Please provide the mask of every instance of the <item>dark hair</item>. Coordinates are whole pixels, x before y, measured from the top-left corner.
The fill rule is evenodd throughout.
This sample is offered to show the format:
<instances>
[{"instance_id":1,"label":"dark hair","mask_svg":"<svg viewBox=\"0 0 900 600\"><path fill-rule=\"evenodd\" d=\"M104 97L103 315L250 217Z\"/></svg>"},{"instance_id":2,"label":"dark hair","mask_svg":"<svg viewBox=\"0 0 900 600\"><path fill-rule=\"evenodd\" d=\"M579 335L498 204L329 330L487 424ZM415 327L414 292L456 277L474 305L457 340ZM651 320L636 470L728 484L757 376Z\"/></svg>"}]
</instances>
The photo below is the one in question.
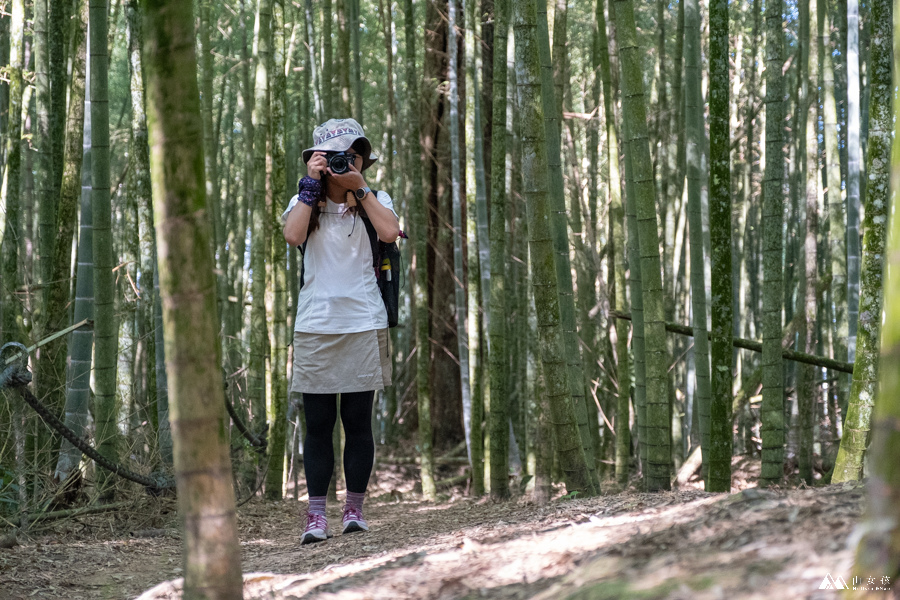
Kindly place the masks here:
<instances>
[{"instance_id":1,"label":"dark hair","mask_svg":"<svg viewBox=\"0 0 900 600\"><path fill-rule=\"evenodd\" d=\"M322 209L319 204L326 199L327 195L324 190L317 201L313 204L307 231L307 237L319 228L320 224L319 220ZM361 216L365 216L365 210L358 201L357 204L348 208L347 212L354 215L358 212ZM352 195L351 190L345 190L345 200L347 195ZM327 187L327 184L322 188Z\"/></svg>"},{"instance_id":2,"label":"dark hair","mask_svg":"<svg viewBox=\"0 0 900 600\"><path fill-rule=\"evenodd\" d=\"M307 239L310 234L318 229L320 225L319 220L321 212L321 208L318 204L327 198L328 178L323 178L322 192L317 201L313 204L307 232ZM365 215L365 211L359 202L355 205L348 208L349 214L356 214L359 210L361 215ZM352 145L350 149L360 156L365 156L356 148ZM352 195L351 190L345 190L345 201L348 194Z\"/></svg>"}]
</instances>

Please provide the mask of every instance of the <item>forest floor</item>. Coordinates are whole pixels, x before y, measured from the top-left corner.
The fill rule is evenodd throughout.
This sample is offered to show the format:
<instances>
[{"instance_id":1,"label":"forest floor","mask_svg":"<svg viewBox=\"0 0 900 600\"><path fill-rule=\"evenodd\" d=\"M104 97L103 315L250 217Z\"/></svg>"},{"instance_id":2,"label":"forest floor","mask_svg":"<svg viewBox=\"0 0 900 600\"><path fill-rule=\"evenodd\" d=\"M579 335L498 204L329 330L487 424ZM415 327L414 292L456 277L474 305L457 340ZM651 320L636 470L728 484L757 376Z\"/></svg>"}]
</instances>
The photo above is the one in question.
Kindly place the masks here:
<instances>
[{"instance_id":1,"label":"forest floor","mask_svg":"<svg viewBox=\"0 0 900 600\"><path fill-rule=\"evenodd\" d=\"M666 493L642 493L630 489L585 499L556 499L545 506L532 505L525 497L503 504L465 498L459 489L435 503L426 503L413 490L415 467L381 467L365 513L373 531L337 536L321 544L298 545L304 501L251 502L238 509L246 599L511 599L721 599L756 598L771 600L835 598L839 592L818 589L827 574L851 583L852 535L864 507L865 488L857 483L804 489L758 490L742 479L731 494L711 494L689 487ZM168 600L180 599L181 542L173 499L140 497L127 509L46 523L19 538L18 545L0 550L0 596L3 600L34 599L98 600L115 599ZM330 523L340 525L339 506L329 506Z\"/></svg>"}]
</instances>

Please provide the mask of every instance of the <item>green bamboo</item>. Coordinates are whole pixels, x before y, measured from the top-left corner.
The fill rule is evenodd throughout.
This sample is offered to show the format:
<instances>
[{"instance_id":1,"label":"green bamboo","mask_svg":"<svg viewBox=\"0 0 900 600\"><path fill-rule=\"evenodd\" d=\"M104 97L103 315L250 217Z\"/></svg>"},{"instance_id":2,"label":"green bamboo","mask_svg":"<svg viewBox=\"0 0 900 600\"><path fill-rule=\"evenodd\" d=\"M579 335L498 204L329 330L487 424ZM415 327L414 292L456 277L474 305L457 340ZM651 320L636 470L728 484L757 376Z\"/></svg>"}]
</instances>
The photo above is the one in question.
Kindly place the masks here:
<instances>
[{"instance_id":1,"label":"green bamboo","mask_svg":"<svg viewBox=\"0 0 900 600\"><path fill-rule=\"evenodd\" d=\"M32 144L37 158L34 173L34 181L38 211L37 262L35 270L36 280L42 284L40 295L41 305L46 306L48 284L52 275L52 259L56 236L55 225L58 197L51 194L54 173L50 124L50 105L51 101L48 23L49 17L48 0L33 0L33 48L35 92L35 118L32 124ZM54 378L49 371L50 364L42 351L36 366L35 379L39 398L43 398L51 387L49 379ZM47 326L46 314L42 313L38 323L38 337L43 337Z\"/></svg>"},{"instance_id":2,"label":"green bamboo","mask_svg":"<svg viewBox=\"0 0 900 600\"><path fill-rule=\"evenodd\" d=\"M112 214L110 198L110 171L107 34L108 20L106 0L90 0L89 7L91 118L91 200L93 216L94 300L94 413L98 451L107 459L117 462L116 393L117 319L115 313L114 300L115 296L114 261L112 245ZM102 469L98 473L101 496L108 500L114 498L113 475Z\"/></svg>"},{"instance_id":3,"label":"green bamboo","mask_svg":"<svg viewBox=\"0 0 900 600\"><path fill-rule=\"evenodd\" d=\"M822 28L823 66L823 128L825 147L826 188L830 233L828 239L828 246L830 257L831 291L834 309L834 320L832 340L834 359L847 361L847 340L849 333L847 306L847 248L844 233L846 229L846 211L841 186L842 182L838 132L838 117L835 90L835 67L833 63L831 37L831 16L828 2L822 1L817 6L823 20ZM842 374L838 377L837 396L842 413L846 415L846 407L852 378Z\"/></svg>"},{"instance_id":4,"label":"green bamboo","mask_svg":"<svg viewBox=\"0 0 900 600\"><path fill-rule=\"evenodd\" d=\"M19 277L17 268L19 252L20 208L22 145L22 111L24 88L23 80L25 15L24 0L15 0L11 7L10 38L10 63L7 73L9 80L9 103L6 146L6 163L2 185L0 187L0 212L4 213L5 221L0 231L0 258L3 280L0 284L0 339L12 341L20 338L21 305L15 295L15 287Z\"/></svg>"},{"instance_id":5,"label":"green bamboo","mask_svg":"<svg viewBox=\"0 0 900 600\"><path fill-rule=\"evenodd\" d=\"M478 284L470 276L470 305L477 308L475 323L473 329L477 335L477 346L473 343L470 352L473 356L472 367L473 381L471 421L474 425L471 437L472 496L484 495L484 437L482 433L485 409L490 407L489 366L490 358L490 295L491 273L487 186L485 179L484 132L482 124L482 98L479 85L477 64L480 59L474 39L474 26L466 29L467 75L467 85L471 84L473 109L472 114L472 124L474 131L470 138L473 144L475 180L475 210L468 209L469 225L476 231L476 244L469 246L469 264L478 263ZM475 24L476 0L466 0L466 18L469 23Z\"/></svg>"},{"instance_id":6,"label":"green bamboo","mask_svg":"<svg viewBox=\"0 0 900 600\"><path fill-rule=\"evenodd\" d=\"M768 0L765 7L766 30L766 111L765 152L766 160L763 184L762 234L763 238L763 352L762 360L763 378L761 417L762 461L760 486L780 484L783 474L785 433L784 428L783 362L781 352L782 322L782 287L783 283L782 260L783 243L782 232L784 204L784 85L782 72L783 62L783 3L779 0Z\"/></svg>"},{"instance_id":7,"label":"green bamboo","mask_svg":"<svg viewBox=\"0 0 900 600\"><path fill-rule=\"evenodd\" d=\"M816 342L817 268L818 198L818 182L822 176L818 166L817 112L818 106L818 76L817 39L811 35L813 13L818 13L815 0L808 0L800 5L800 101L798 125L798 163L801 181L805 188L804 276L801 283L804 316L800 319L799 336L805 352L814 354ZM797 393L800 428L799 435L798 462L800 477L809 485L813 480L813 455L816 394L815 368L805 365L798 370Z\"/></svg>"},{"instance_id":8,"label":"green bamboo","mask_svg":"<svg viewBox=\"0 0 900 600\"><path fill-rule=\"evenodd\" d=\"M131 136L129 148L129 165L127 185L128 194L133 197L136 205L138 257L140 275L137 282L140 295L138 301L138 326L144 357L148 364L146 380L141 384L147 396L149 419L154 426L155 446L163 465L168 468L172 467L171 435L167 419L160 420L160 411L167 415L165 407L166 397L158 392L166 389L164 361L156 359L163 354L160 322L158 329L161 334L158 341L154 324L154 314L160 302L154 284L156 269L156 247L153 226L148 137L146 118L142 50L143 26L138 0L126 0L125 7L126 29L130 70L131 98Z\"/></svg>"},{"instance_id":9,"label":"green bamboo","mask_svg":"<svg viewBox=\"0 0 900 600\"><path fill-rule=\"evenodd\" d=\"M429 311L427 258L428 250L427 219L425 201L423 193L421 146L418 142L420 133L420 111L418 89L418 76L416 70L416 32L412 0L404 0L406 79L408 97L407 162L411 184L411 226L414 246L415 274L414 288L417 360L417 396L419 449L422 459L420 470L422 481L423 496L428 500L435 500L433 444L431 416L431 343L429 337Z\"/></svg>"},{"instance_id":10,"label":"green bamboo","mask_svg":"<svg viewBox=\"0 0 900 600\"><path fill-rule=\"evenodd\" d=\"M508 302L507 259L506 223L507 219L506 159L507 147L507 41L509 29L510 7L509 0L494 0L494 21L492 122L490 212L490 311L496 317L489 321L490 410L489 414L491 498L503 499L509 496L508 475L509 418L510 413L508 352L510 347L508 336L508 323L505 317L512 302Z\"/></svg>"},{"instance_id":11,"label":"green bamboo","mask_svg":"<svg viewBox=\"0 0 900 600\"><path fill-rule=\"evenodd\" d=\"M312 112L315 116L316 123L321 123L325 121L322 95L319 90L323 88L321 77L321 70L318 66L318 60L316 56L316 49L318 42L315 33L312 0L306 0L305 5L305 43L308 50L308 54L306 63L309 67L310 85L310 89L312 93L313 107Z\"/></svg>"},{"instance_id":12,"label":"green bamboo","mask_svg":"<svg viewBox=\"0 0 900 600\"><path fill-rule=\"evenodd\" d=\"M607 33L607 21L603 0L598 0L595 13L597 36L595 49L599 78L602 85L606 136L606 150L609 173L609 217L614 258L615 308L623 310L626 306L626 274L625 211L622 196L622 181L619 164L618 136L615 115L616 97L613 89L610 62L609 39ZM628 347L628 324L616 319L616 378L618 387L615 428L616 442L615 467L616 480L621 486L628 482L631 436L629 421L631 388L630 359Z\"/></svg>"},{"instance_id":13,"label":"green bamboo","mask_svg":"<svg viewBox=\"0 0 900 600\"><path fill-rule=\"evenodd\" d=\"M700 68L701 40L699 4L697 0L686 0L685 13L685 124L687 131L687 145L686 149L687 171L688 216L689 220L692 324L695 332L694 355L696 385L694 399L699 417L702 463L702 474L705 480L707 474L710 451L709 442L710 386L709 339L707 329L706 285L701 202L701 150L705 143L705 132L703 126L703 105Z\"/></svg>"},{"instance_id":14,"label":"green bamboo","mask_svg":"<svg viewBox=\"0 0 900 600\"><path fill-rule=\"evenodd\" d=\"M271 354L271 393L267 407L267 417L269 426L268 465L266 476L265 494L267 499L278 500L282 498L287 427L286 412L288 391L287 376L288 347L291 341L287 305L287 246L281 236L273 235L271 241L270 258L267 262L271 265L272 313ZM274 52L274 83L272 91L272 200L268 210L272 230L281 226L282 199L287 197L285 146L285 112L287 80L285 71L284 16L284 6L283 1L275 0L273 8Z\"/></svg>"},{"instance_id":15,"label":"green bamboo","mask_svg":"<svg viewBox=\"0 0 900 600\"><path fill-rule=\"evenodd\" d=\"M55 215L54 234L60 241L54 244L50 277L47 286L46 304L43 309L46 318L45 323L47 332L58 331L67 325L69 317L71 260L72 256L72 239L77 221L78 201L80 193L85 111L85 42L84 21L80 19L73 20L72 42L75 50L72 59L72 83L70 89L70 103L67 119L67 141L64 151L64 171L59 189L58 210ZM66 368L67 338L61 338L46 347L47 366L41 367L48 376L43 378L46 388L37 394L51 407L55 415L65 411L66 397ZM81 17L83 7L84 3L79 2L75 12ZM59 441L54 440L52 449L59 448ZM80 453L73 458L80 461ZM51 115L51 136L53 120Z\"/></svg>"},{"instance_id":16,"label":"green bamboo","mask_svg":"<svg viewBox=\"0 0 900 600\"><path fill-rule=\"evenodd\" d=\"M648 491L669 490L671 465L671 423L668 390L668 359L666 349L664 303L659 247L659 238L651 158L647 134L647 121L640 53L634 17L633 0L615 0L615 20L622 65L623 116L626 123L627 153L631 155L631 168L633 172L634 199L640 252L641 294L644 305L644 354L646 374L646 423L647 467L644 476Z\"/></svg>"},{"instance_id":17,"label":"green bamboo","mask_svg":"<svg viewBox=\"0 0 900 600\"><path fill-rule=\"evenodd\" d=\"M863 158L860 137L862 128L861 107L860 39L859 0L847 0L846 43L846 66L847 88L847 114L846 118L847 132L847 176L846 183L847 205L847 269L848 291L848 360L855 361L856 342L860 296L860 231L861 165Z\"/></svg>"},{"instance_id":18,"label":"green bamboo","mask_svg":"<svg viewBox=\"0 0 900 600\"><path fill-rule=\"evenodd\" d=\"M869 106L869 138L866 163L867 181L866 186L862 267L860 283L859 316L854 371L848 410L832 482L857 481L862 475L863 463L876 395L878 376L878 349L882 320L883 265L887 234L888 209L891 203L889 180L889 171L893 114L891 105L893 90L891 74L892 62L891 45L892 35L891 26L892 20L890 0L876 0L871 3L873 33L870 46L869 69L871 76L871 90Z\"/></svg>"},{"instance_id":19,"label":"green bamboo","mask_svg":"<svg viewBox=\"0 0 900 600\"><path fill-rule=\"evenodd\" d=\"M266 419L267 392L265 371L269 358L268 329L265 299L266 293L266 256L270 250L271 220L267 207L267 180L266 163L268 155L269 130L271 114L270 101L270 78L272 54L272 0L261 0L257 7L253 53L256 68L253 119L253 194L251 208L252 235L250 268L252 273L249 358L248 367L248 399L253 420L260 428Z\"/></svg>"},{"instance_id":20,"label":"green bamboo","mask_svg":"<svg viewBox=\"0 0 900 600\"><path fill-rule=\"evenodd\" d=\"M90 112L85 110L88 91L85 86L87 41L84 28L88 14L87 0L82 0L75 11L79 16L74 27L73 36L76 50L73 59L64 176L62 183L58 217L61 231L68 223L69 232L61 235L60 240L70 240L75 224L79 224L78 246L76 260L76 281L73 316L76 322L93 317L93 299L92 216L90 198ZM92 328L82 328L71 333L68 346L69 358L64 419L66 426L79 435L84 435L88 420L89 386L93 332ZM81 461L81 452L68 441L63 439L54 476L57 481L65 481ZM68 278L71 267L71 243L62 242L56 245L56 261L54 276L56 280ZM69 300L69 285L55 287L51 294L51 305L64 310ZM80 220L75 212L80 209Z\"/></svg>"},{"instance_id":21,"label":"green bamboo","mask_svg":"<svg viewBox=\"0 0 900 600\"><path fill-rule=\"evenodd\" d=\"M73 21L72 15L79 15L79 5L72 3L50 1L49 6L49 21L48 25L51 99L50 100L50 126L51 148L53 170L51 174L49 194L59 195L63 174L64 155L66 142L67 94L67 67L70 59L75 57L69 55L69 36L73 34L76 27L73 22L70 28L69 23ZM74 44L71 47L74 53L78 53L78 46Z\"/></svg>"},{"instance_id":22,"label":"green bamboo","mask_svg":"<svg viewBox=\"0 0 900 600\"><path fill-rule=\"evenodd\" d=\"M458 70L458 37L456 29L456 0L450 0L448 11L448 33L447 50L449 58L449 118L451 161L451 191L454 269L455 281L454 291L462 404L465 434L469 456L471 462L471 439L472 435L471 410L472 403L470 382L467 297L465 285L466 280L463 265L463 238L464 224L462 220L462 211L459 130L459 97L457 80Z\"/></svg>"},{"instance_id":23,"label":"green bamboo","mask_svg":"<svg viewBox=\"0 0 900 600\"><path fill-rule=\"evenodd\" d=\"M218 339L219 324L216 303L212 230L206 204L202 132L192 3L162 0L144 0L145 33L144 48L147 99L156 232L159 238L159 274L163 302L167 368L171 390L171 414L179 508L184 530L184 599L235 600L242 598L242 578L221 376L221 346Z\"/></svg>"},{"instance_id":24,"label":"green bamboo","mask_svg":"<svg viewBox=\"0 0 900 600\"><path fill-rule=\"evenodd\" d=\"M869 510L860 528L863 533L856 551L854 574L867 581L870 576L885 577L895 590L900 579L900 466L900 429L897 425L900 420L900 213L897 209L897 201L900 190L900 132L895 122L891 155L890 186L890 200L895 209L889 213L888 235L884 284L884 310L885 318L880 337L880 385L873 415L872 440L869 461L868 499ZM895 74L900 68L900 3L894 0L892 20L881 11L892 8L888 2L873 2L873 15L893 23L893 52L892 61ZM896 94L893 99L893 114L900 112L900 98ZM867 597L875 598L891 595L882 591L871 591Z\"/></svg>"},{"instance_id":25,"label":"green bamboo","mask_svg":"<svg viewBox=\"0 0 900 600\"><path fill-rule=\"evenodd\" d=\"M523 149L522 167L524 194L527 211L533 287L537 312L541 359L552 426L555 449L568 491L591 495L594 491L582 441L579 432L569 384L569 370L566 365L562 327L560 321L560 298L550 213L548 169L544 111L540 97L542 87L540 77L541 68L537 0L515 4L514 16L516 70Z\"/></svg>"},{"instance_id":26,"label":"green bamboo","mask_svg":"<svg viewBox=\"0 0 900 600\"><path fill-rule=\"evenodd\" d=\"M727 0L713 0L710 4L710 197L709 201L711 248L711 328L710 332L711 360L711 385L709 457L706 491L729 492L731 487L732 428L732 336L733 332L732 281L733 277L732 268L729 107L729 29Z\"/></svg>"},{"instance_id":27,"label":"green bamboo","mask_svg":"<svg viewBox=\"0 0 900 600\"><path fill-rule=\"evenodd\" d=\"M561 105L557 103L554 82L554 66L551 58L546 6L547 0L535 0L537 4L537 40L540 57L541 89L549 175L549 196L550 224L559 297L560 323L562 331L571 402L574 409L586 461L593 487L599 488L591 433L586 402L585 379L577 327L574 287L570 258L570 246L568 230L565 190L561 164L562 157L561 140ZM554 36L558 37L559 29L554 29ZM565 29L561 21L558 27ZM560 43L561 48L565 48L565 43Z\"/></svg>"},{"instance_id":28,"label":"green bamboo","mask_svg":"<svg viewBox=\"0 0 900 600\"><path fill-rule=\"evenodd\" d=\"M355 119L361 124L363 124L363 85L361 76L360 31L360 0L348 0L350 12L349 26L350 42L352 57L349 71L353 88L353 114ZM390 82L388 87L393 87Z\"/></svg>"},{"instance_id":29,"label":"green bamboo","mask_svg":"<svg viewBox=\"0 0 900 600\"><path fill-rule=\"evenodd\" d=\"M322 7L322 46L323 50L322 65L322 94L324 111L326 115L332 115L336 108L334 94L334 60L332 36L334 15L333 8L333 0L324 0ZM339 3L343 0L337 0Z\"/></svg>"},{"instance_id":30,"label":"green bamboo","mask_svg":"<svg viewBox=\"0 0 900 600\"><path fill-rule=\"evenodd\" d=\"M201 87L202 93L201 101L204 129L204 148L206 180L206 190L211 206L217 263L217 294L219 301L220 315L226 309L228 292L224 275L226 257L224 223L220 207L220 186L218 160L218 147L213 120L213 85L214 71L213 52L210 41L210 32L212 15L211 0L203 0L198 3L199 17L199 26L198 30L200 46Z\"/></svg>"}]
</instances>

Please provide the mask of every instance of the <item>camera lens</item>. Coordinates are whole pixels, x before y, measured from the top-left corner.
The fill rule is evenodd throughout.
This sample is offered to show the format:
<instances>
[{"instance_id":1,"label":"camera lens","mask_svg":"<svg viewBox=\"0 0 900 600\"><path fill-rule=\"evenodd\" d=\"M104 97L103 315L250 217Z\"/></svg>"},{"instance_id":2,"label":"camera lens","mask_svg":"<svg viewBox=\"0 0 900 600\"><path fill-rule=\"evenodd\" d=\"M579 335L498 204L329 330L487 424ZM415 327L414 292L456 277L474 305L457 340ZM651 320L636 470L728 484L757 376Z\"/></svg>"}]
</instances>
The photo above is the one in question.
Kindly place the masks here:
<instances>
[{"instance_id":1,"label":"camera lens","mask_svg":"<svg viewBox=\"0 0 900 600\"><path fill-rule=\"evenodd\" d=\"M348 172L350 164L347 156L342 154L338 154L330 157L328 165L335 174L342 174Z\"/></svg>"}]
</instances>

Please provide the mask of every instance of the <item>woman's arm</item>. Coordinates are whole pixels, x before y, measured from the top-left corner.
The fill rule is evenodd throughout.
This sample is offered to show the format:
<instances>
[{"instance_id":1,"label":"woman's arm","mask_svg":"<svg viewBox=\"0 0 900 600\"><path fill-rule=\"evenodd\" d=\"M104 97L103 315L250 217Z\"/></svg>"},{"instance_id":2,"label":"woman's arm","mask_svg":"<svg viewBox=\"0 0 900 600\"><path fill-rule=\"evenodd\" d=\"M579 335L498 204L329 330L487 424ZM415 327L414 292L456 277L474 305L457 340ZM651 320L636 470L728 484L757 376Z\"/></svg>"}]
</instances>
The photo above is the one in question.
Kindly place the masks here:
<instances>
[{"instance_id":1,"label":"woman's arm","mask_svg":"<svg viewBox=\"0 0 900 600\"><path fill-rule=\"evenodd\" d=\"M299 201L290 212L287 217L283 230L284 238L291 246L298 247L302 245L306 240L310 217L312 212L312 207Z\"/></svg>"},{"instance_id":2,"label":"woman's arm","mask_svg":"<svg viewBox=\"0 0 900 600\"><path fill-rule=\"evenodd\" d=\"M393 211L383 205L378 200L374 192L370 191L363 199L361 203L377 233L380 240L387 243L395 241L400 235L399 221Z\"/></svg>"},{"instance_id":3,"label":"woman's arm","mask_svg":"<svg viewBox=\"0 0 900 600\"><path fill-rule=\"evenodd\" d=\"M374 193L370 191L362 200L361 204L365 210L381 241L388 243L395 241L400 235L399 221L394 212L381 204ZM368 186L356 165L351 165L349 171L341 174L335 174L328 168L329 175L341 187L351 192Z\"/></svg>"},{"instance_id":4,"label":"woman's arm","mask_svg":"<svg viewBox=\"0 0 900 600\"><path fill-rule=\"evenodd\" d=\"M313 198L311 194L304 195L301 188L299 201L288 214L283 230L284 238L290 245L300 247L306 240L313 203L318 198ZM315 152L307 164L308 175L315 183L321 186L321 174L328 167L324 152Z\"/></svg>"}]
</instances>

